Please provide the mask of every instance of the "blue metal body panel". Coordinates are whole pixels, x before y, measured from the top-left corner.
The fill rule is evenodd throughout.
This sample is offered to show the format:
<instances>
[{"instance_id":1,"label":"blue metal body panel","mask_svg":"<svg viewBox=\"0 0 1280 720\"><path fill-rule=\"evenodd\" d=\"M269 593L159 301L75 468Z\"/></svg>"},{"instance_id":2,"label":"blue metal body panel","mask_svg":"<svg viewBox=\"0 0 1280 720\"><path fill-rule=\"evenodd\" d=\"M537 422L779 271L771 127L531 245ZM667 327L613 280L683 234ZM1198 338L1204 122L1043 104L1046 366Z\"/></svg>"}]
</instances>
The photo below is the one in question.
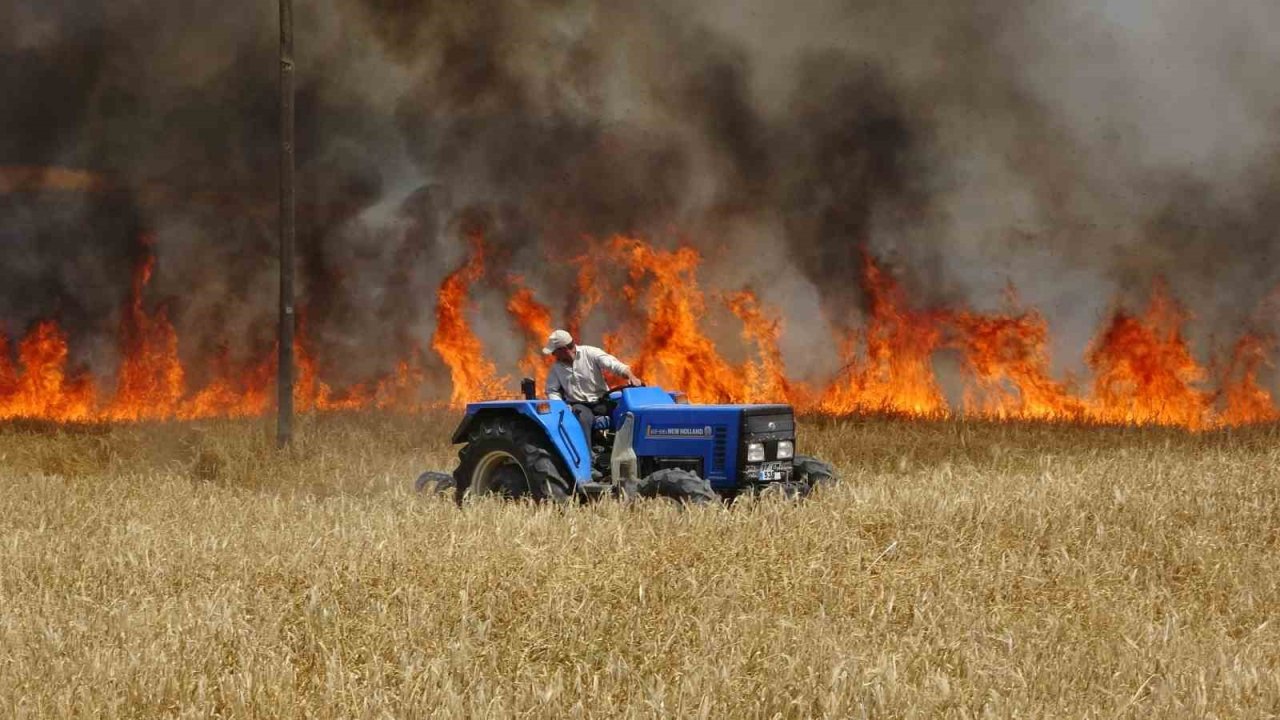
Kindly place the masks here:
<instances>
[{"instance_id":1,"label":"blue metal body panel","mask_svg":"<svg viewBox=\"0 0 1280 720\"><path fill-rule=\"evenodd\" d=\"M613 413L614 427L619 427L627 412L633 413L636 419L633 444L637 457L694 458L701 460L704 476L715 489L735 488L738 483L738 447L743 405L693 405L676 403L672 394L658 388L644 387L618 390L609 397L618 404Z\"/></svg>"},{"instance_id":2,"label":"blue metal body panel","mask_svg":"<svg viewBox=\"0 0 1280 720\"><path fill-rule=\"evenodd\" d=\"M581 485L591 480L591 463L587 437L583 437L581 426L571 408L561 400L516 400L512 401L489 401L468 404L465 415L454 435L453 442L457 443L465 441L466 431L474 419L487 413L502 414L514 413L529 419L542 428L553 445L555 453L560 457L571 474L576 484ZM539 413L537 408L540 404L549 407L549 412Z\"/></svg>"},{"instance_id":3,"label":"blue metal body panel","mask_svg":"<svg viewBox=\"0 0 1280 720\"><path fill-rule=\"evenodd\" d=\"M639 387L620 390L610 394L609 400L615 404L610 417L613 429L620 428L627 412L635 416L633 447L639 458L694 459L700 461L704 476L716 490L732 490L738 486L740 474L739 442L745 405L693 405L677 402L673 394L659 388ZM466 431L473 419L488 413L515 413L530 419L543 429L579 486L591 480L589 440L585 438L571 408L560 400L517 400L473 403L467 406L466 415L454 436L454 443L465 441ZM549 408L549 412L537 413L538 404Z\"/></svg>"}]
</instances>

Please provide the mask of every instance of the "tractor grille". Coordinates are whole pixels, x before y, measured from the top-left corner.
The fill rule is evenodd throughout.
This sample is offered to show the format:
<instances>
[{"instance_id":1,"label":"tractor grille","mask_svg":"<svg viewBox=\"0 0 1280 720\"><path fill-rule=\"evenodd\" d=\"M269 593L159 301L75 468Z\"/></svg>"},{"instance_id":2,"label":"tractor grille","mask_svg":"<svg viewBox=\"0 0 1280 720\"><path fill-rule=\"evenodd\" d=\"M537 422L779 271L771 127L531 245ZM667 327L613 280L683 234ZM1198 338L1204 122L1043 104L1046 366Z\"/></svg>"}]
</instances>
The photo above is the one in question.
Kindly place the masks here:
<instances>
[{"instance_id":1,"label":"tractor grille","mask_svg":"<svg viewBox=\"0 0 1280 720\"><path fill-rule=\"evenodd\" d=\"M716 426L714 429L714 435L712 453L712 472L723 472L725 467L727 456L727 430L725 426Z\"/></svg>"},{"instance_id":2,"label":"tractor grille","mask_svg":"<svg viewBox=\"0 0 1280 720\"><path fill-rule=\"evenodd\" d=\"M739 471L738 483L742 486L756 486L768 483L789 481L793 473L793 461L790 457L783 459L778 458L778 446L781 441L794 441L796 429L793 410L788 405L758 405L744 408L741 423L741 435L737 456ZM748 444L758 443L763 446L763 459L751 462L747 462Z\"/></svg>"},{"instance_id":3,"label":"tractor grille","mask_svg":"<svg viewBox=\"0 0 1280 720\"><path fill-rule=\"evenodd\" d=\"M743 424L745 439L750 440L789 439L794 437L795 429L794 416L791 408L784 406L765 406L752 408L744 413Z\"/></svg>"}]
</instances>

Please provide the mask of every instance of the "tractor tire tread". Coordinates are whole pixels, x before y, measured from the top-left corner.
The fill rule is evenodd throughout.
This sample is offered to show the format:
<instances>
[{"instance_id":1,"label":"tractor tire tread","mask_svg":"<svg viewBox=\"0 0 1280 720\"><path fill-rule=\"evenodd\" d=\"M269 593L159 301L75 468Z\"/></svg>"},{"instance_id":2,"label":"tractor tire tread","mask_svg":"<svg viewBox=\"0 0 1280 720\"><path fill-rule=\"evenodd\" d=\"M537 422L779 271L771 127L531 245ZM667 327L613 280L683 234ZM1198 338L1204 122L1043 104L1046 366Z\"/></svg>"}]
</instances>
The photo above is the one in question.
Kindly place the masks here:
<instances>
[{"instance_id":1,"label":"tractor tire tread","mask_svg":"<svg viewBox=\"0 0 1280 720\"><path fill-rule=\"evenodd\" d=\"M834 467L828 463L809 456L797 455L793 461L794 469L793 482L802 483L806 488L802 496L807 495L815 489L836 483L839 479Z\"/></svg>"},{"instance_id":2,"label":"tractor tire tread","mask_svg":"<svg viewBox=\"0 0 1280 720\"><path fill-rule=\"evenodd\" d=\"M415 491L420 492L426 492L430 494L441 494L452 491L456 485L456 481L452 474L434 471L425 471L415 480Z\"/></svg>"},{"instance_id":3,"label":"tractor tire tread","mask_svg":"<svg viewBox=\"0 0 1280 720\"><path fill-rule=\"evenodd\" d=\"M705 504L719 501L720 497L712 488L709 481L688 470L672 468L655 471L638 482L635 492L641 497L654 498L659 497L690 504Z\"/></svg>"},{"instance_id":4,"label":"tractor tire tread","mask_svg":"<svg viewBox=\"0 0 1280 720\"><path fill-rule=\"evenodd\" d=\"M467 436L467 441L458 452L459 463L453 472L455 501L461 505L471 485L470 474L481 453L489 446L501 446L521 463L530 477L527 492L535 501L546 501L559 504L568 500L572 494L573 483L567 480L564 473L536 431L517 420L500 417L474 423Z\"/></svg>"}]
</instances>

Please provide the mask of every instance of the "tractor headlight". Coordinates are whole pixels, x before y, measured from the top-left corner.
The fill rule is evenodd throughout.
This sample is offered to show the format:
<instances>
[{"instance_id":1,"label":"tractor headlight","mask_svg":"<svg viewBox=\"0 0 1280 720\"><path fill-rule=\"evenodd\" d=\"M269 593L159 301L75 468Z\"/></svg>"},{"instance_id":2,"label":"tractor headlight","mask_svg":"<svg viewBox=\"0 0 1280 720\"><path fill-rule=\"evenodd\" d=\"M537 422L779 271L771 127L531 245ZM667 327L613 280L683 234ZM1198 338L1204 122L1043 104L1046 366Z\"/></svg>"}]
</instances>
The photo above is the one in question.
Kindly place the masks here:
<instances>
[{"instance_id":1,"label":"tractor headlight","mask_svg":"<svg viewBox=\"0 0 1280 720\"><path fill-rule=\"evenodd\" d=\"M755 442L747 444L747 462L763 462L765 458L764 446L763 443Z\"/></svg>"},{"instance_id":2,"label":"tractor headlight","mask_svg":"<svg viewBox=\"0 0 1280 720\"><path fill-rule=\"evenodd\" d=\"M794 441L784 440L778 442L777 449L777 459L781 460L794 458Z\"/></svg>"}]
</instances>

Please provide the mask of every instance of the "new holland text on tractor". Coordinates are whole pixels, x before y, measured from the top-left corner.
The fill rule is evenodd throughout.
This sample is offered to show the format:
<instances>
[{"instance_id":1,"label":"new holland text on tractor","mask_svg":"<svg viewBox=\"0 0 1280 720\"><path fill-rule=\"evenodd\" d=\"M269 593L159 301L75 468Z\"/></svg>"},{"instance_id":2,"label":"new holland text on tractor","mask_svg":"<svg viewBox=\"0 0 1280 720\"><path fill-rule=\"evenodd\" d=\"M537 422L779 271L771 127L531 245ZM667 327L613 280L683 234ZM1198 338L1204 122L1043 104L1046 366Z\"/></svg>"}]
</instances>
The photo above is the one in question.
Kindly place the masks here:
<instances>
[{"instance_id":1,"label":"new holland text on tractor","mask_svg":"<svg viewBox=\"0 0 1280 720\"><path fill-rule=\"evenodd\" d=\"M585 437L571 407L561 400L536 399L532 379L523 381L524 399L470 403L451 440L460 445L459 464L452 474L423 473L417 488L452 489L459 504L468 497L491 494L556 501L578 498L649 496L699 503L769 489L791 496L807 494L816 485L834 480L834 472L828 464L796 454L796 424L792 407L782 404L751 405L747 404L690 405L683 394L654 387L623 387L611 389L605 400L609 414L598 417L590 439Z\"/></svg>"}]
</instances>

